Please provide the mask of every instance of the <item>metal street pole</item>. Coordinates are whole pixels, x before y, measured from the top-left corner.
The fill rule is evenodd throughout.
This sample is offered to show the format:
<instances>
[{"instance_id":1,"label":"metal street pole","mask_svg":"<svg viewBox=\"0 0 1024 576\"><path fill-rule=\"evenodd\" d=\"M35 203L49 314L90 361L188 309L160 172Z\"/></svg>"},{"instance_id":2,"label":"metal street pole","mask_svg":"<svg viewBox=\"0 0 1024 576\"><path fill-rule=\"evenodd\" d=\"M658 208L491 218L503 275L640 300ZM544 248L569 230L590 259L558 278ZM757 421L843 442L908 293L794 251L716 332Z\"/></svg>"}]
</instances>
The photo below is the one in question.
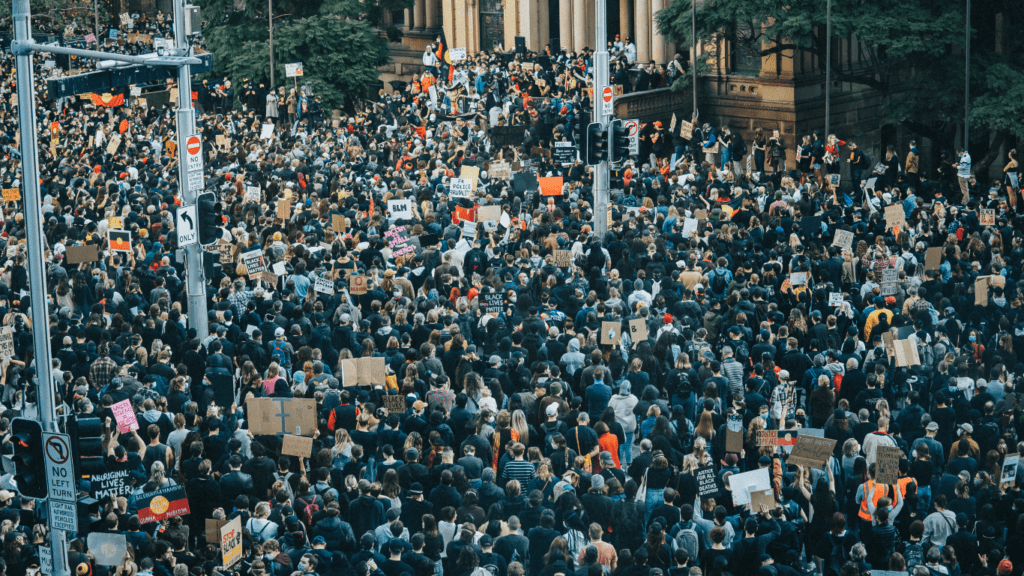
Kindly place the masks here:
<instances>
[{"instance_id":1,"label":"metal street pole","mask_svg":"<svg viewBox=\"0 0 1024 576\"><path fill-rule=\"evenodd\" d=\"M826 42L827 47L826 52L826 80L825 93L825 130L824 134L825 142L828 143L828 139L830 127L830 96L831 74L831 55L832 51L831 42L831 0L827 0Z\"/></svg>"},{"instance_id":2,"label":"metal street pole","mask_svg":"<svg viewBox=\"0 0 1024 576\"><path fill-rule=\"evenodd\" d=\"M607 49L607 23L606 0L596 0L596 35L597 51L595 55L594 88L592 101L595 121L600 123L607 132L609 125L610 115L605 114L602 96L604 92L605 87L609 86L609 63ZM595 212L595 234L602 240L608 232L608 207L610 199L610 167L608 161L604 160L596 166L594 184ZM611 147L611 138L609 133L608 142Z\"/></svg>"},{"instance_id":3,"label":"metal street pole","mask_svg":"<svg viewBox=\"0 0 1024 576\"><path fill-rule=\"evenodd\" d=\"M178 81L179 103L176 111L177 129L177 151L182 207L196 206L196 197L203 190L192 190L189 184L187 139L195 134L194 112L192 104L190 65L183 65L178 68ZM198 339L203 340L208 336L208 326L206 292L206 282L203 263L203 250L200 244L194 243L185 247L186 282L188 306L188 325L196 330ZM174 0L174 18L175 46L182 56L189 56L191 51L185 31L185 0Z\"/></svg>"},{"instance_id":4,"label":"metal street pole","mask_svg":"<svg viewBox=\"0 0 1024 576\"><path fill-rule=\"evenodd\" d=\"M965 96L964 105L965 109L964 126L964 149L969 151L969 132L970 94L969 81L970 83L970 55L971 33L971 0L966 0L965 37Z\"/></svg>"},{"instance_id":5,"label":"metal street pole","mask_svg":"<svg viewBox=\"0 0 1024 576\"><path fill-rule=\"evenodd\" d=\"M691 123L696 123L699 116L698 108L697 67L697 47L696 24L696 4L697 0L691 0L691 42L692 46L691 51L692 55L691 62L691 68L693 100L693 111L691 119Z\"/></svg>"},{"instance_id":6,"label":"metal street pole","mask_svg":"<svg viewBox=\"0 0 1024 576\"><path fill-rule=\"evenodd\" d=\"M273 27L273 15L272 0L268 0L269 30L269 41L270 63L270 89L274 90L274 50Z\"/></svg>"},{"instance_id":7,"label":"metal street pole","mask_svg":"<svg viewBox=\"0 0 1024 576\"><path fill-rule=\"evenodd\" d=\"M34 359L36 369L39 415L44 431L58 432L56 424L56 406L52 376L49 328L47 309L46 266L41 211L33 74L32 49L24 44L31 44L30 0L13 0L14 40L11 49L16 57L19 127L21 138L21 153L28 268L30 286ZM54 576L68 576L66 534L61 530L55 530L51 524L50 540L53 562Z\"/></svg>"},{"instance_id":8,"label":"metal street pole","mask_svg":"<svg viewBox=\"0 0 1024 576\"><path fill-rule=\"evenodd\" d=\"M100 33L99 28L98 5L98 0L94 0L94 35L96 39L98 46L99 44Z\"/></svg>"}]
</instances>

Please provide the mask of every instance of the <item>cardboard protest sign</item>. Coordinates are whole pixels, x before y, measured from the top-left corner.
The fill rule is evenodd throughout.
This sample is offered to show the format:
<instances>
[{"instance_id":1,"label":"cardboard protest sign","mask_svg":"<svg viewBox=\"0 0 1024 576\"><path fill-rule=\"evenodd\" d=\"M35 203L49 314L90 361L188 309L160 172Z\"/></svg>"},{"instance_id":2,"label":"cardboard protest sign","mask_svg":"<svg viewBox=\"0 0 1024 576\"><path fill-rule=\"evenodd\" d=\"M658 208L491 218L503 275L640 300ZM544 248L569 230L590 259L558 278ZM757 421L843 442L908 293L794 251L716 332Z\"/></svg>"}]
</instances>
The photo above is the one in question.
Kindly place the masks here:
<instances>
[{"instance_id":1,"label":"cardboard protest sign","mask_svg":"<svg viewBox=\"0 0 1024 576\"><path fill-rule=\"evenodd\" d=\"M490 292L481 294L482 300L484 307L484 312L488 314L493 314L497 315L502 313L504 305L504 294L499 292Z\"/></svg>"},{"instance_id":2,"label":"cardboard protest sign","mask_svg":"<svg viewBox=\"0 0 1024 576\"><path fill-rule=\"evenodd\" d=\"M835 231L835 233L832 245L847 250L851 249L854 238L854 232L840 229Z\"/></svg>"},{"instance_id":3,"label":"cardboard protest sign","mask_svg":"<svg viewBox=\"0 0 1024 576\"><path fill-rule=\"evenodd\" d=\"M1020 458L1020 454L1010 454L1005 457L1003 463L1000 482L1010 485L1014 485L1017 472L1018 465Z\"/></svg>"},{"instance_id":4,"label":"cardboard protest sign","mask_svg":"<svg viewBox=\"0 0 1024 576\"><path fill-rule=\"evenodd\" d=\"M263 256L263 250L252 250L239 256L245 266L245 271L250 277L255 276L267 269L267 260Z\"/></svg>"},{"instance_id":5,"label":"cardboard protest sign","mask_svg":"<svg viewBox=\"0 0 1024 576\"><path fill-rule=\"evenodd\" d=\"M332 229L335 233L342 234L345 232L346 226L346 220L343 215L334 214L332 217Z\"/></svg>"},{"instance_id":6,"label":"cardboard protest sign","mask_svg":"<svg viewBox=\"0 0 1024 576\"><path fill-rule=\"evenodd\" d=\"M110 250L116 252L131 252L131 231L108 229L107 234Z\"/></svg>"},{"instance_id":7,"label":"cardboard protest sign","mask_svg":"<svg viewBox=\"0 0 1024 576\"><path fill-rule=\"evenodd\" d=\"M126 496L131 494L133 490L130 480L130 471L125 470L121 471L108 472L101 474L95 474L90 477L90 495L94 498L101 499L108 496Z\"/></svg>"},{"instance_id":8,"label":"cardboard protest sign","mask_svg":"<svg viewBox=\"0 0 1024 576\"><path fill-rule=\"evenodd\" d=\"M250 398L246 403L249 422L249 429L253 434L276 435L293 434L307 436L312 436L316 429L316 404L314 399L296 398L291 399L281 398Z\"/></svg>"},{"instance_id":9,"label":"cardboard protest sign","mask_svg":"<svg viewBox=\"0 0 1024 576\"><path fill-rule=\"evenodd\" d=\"M13 338L13 328L9 326L5 326L0 332L0 357L14 357L15 353Z\"/></svg>"},{"instance_id":10,"label":"cardboard protest sign","mask_svg":"<svg viewBox=\"0 0 1024 576\"><path fill-rule=\"evenodd\" d=\"M121 434L126 434L132 431L139 429L139 425L133 408L129 398L111 405L111 409L113 412L117 423L118 429Z\"/></svg>"},{"instance_id":11,"label":"cardboard protest sign","mask_svg":"<svg viewBox=\"0 0 1024 576\"><path fill-rule=\"evenodd\" d=\"M884 297L885 296L895 296L898 292L898 288L896 283L883 283L880 287L880 295Z\"/></svg>"},{"instance_id":12,"label":"cardboard protest sign","mask_svg":"<svg viewBox=\"0 0 1024 576\"><path fill-rule=\"evenodd\" d=\"M66 248L66 256L68 264L75 264L99 261L98 245L86 245L84 246L70 246Z\"/></svg>"},{"instance_id":13,"label":"cardboard protest sign","mask_svg":"<svg viewBox=\"0 0 1024 576\"><path fill-rule=\"evenodd\" d=\"M898 571L876 570L870 570L870 576L908 576L910 572L906 571Z\"/></svg>"},{"instance_id":14,"label":"cardboard protest sign","mask_svg":"<svg viewBox=\"0 0 1024 576\"><path fill-rule=\"evenodd\" d=\"M743 450L743 428L742 415L738 414L733 414L728 416L726 434L726 452L739 452Z\"/></svg>"},{"instance_id":15,"label":"cardboard protest sign","mask_svg":"<svg viewBox=\"0 0 1024 576\"><path fill-rule=\"evenodd\" d=\"M405 395L398 395L390 394L383 397L385 407L389 414L402 414L405 410Z\"/></svg>"},{"instance_id":16,"label":"cardboard protest sign","mask_svg":"<svg viewBox=\"0 0 1024 576\"><path fill-rule=\"evenodd\" d=\"M905 367L916 366L921 364L916 344L916 340L908 339L896 340L894 343L894 351L897 367Z\"/></svg>"},{"instance_id":17,"label":"cardboard protest sign","mask_svg":"<svg viewBox=\"0 0 1024 576\"><path fill-rule=\"evenodd\" d=\"M386 370L385 359L382 357L374 358L357 358L352 360L356 369L356 384L363 386L382 385L386 383ZM309 433L312 434L312 428Z\"/></svg>"},{"instance_id":18,"label":"cardboard protest sign","mask_svg":"<svg viewBox=\"0 0 1024 576\"><path fill-rule=\"evenodd\" d=\"M453 198L470 198L475 187L475 183L473 180L464 178L452 178L450 181L450 186L449 195Z\"/></svg>"},{"instance_id":19,"label":"cardboard protest sign","mask_svg":"<svg viewBox=\"0 0 1024 576\"><path fill-rule=\"evenodd\" d=\"M126 536L123 534L111 534L95 532L90 532L87 542L89 551L92 553L95 559L95 564L101 566L119 566L123 564L127 548Z\"/></svg>"},{"instance_id":20,"label":"cardboard protest sign","mask_svg":"<svg viewBox=\"0 0 1024 576\"><path fill-rule=\"evenodd\" d=\"M572 252L569 250L555 250L553 254L555 266L562 267L570 267L572 264Z\"/></svg>"},{"instance_id":21,"label":"cardboard protest sign","mask_svg":"<svg viewBox=\"0 0 1024 576\"><path fill-rule=\"evenodd\" d=\"M899 448L892 446L878 446L876 449L876 468L875 481L880 484L893 485L897 483L899 476L899 463L902 453Z\"/></svg>"},{"instance_id":22,"label":"cardboard protest sign","mask_svg":"<svg viewBox=\"0 0 1024 576\"><path fill-rule=\"evenodd\" d=\"M219 532L220 538L220 546L222 557L222 567L229 568L242 561L243 549L243 536L241 516L238 516L221 527Z\"/></svg>"},{"instance_id":23,"label":"cardboard protest sign","mask_svg":"<svg viewBox=\"0 0 1024 576\"><path fill-rule=\"evenodd\" d=\"M843 299L842 293L838 292L830 292L829 295L829 306L838 306L842 305Z\"/></svg>"},{"instance_id":24,"label":"cardboard protest sign","mask_svg":"<svg viewBox=\"0 0 1024 576\"><path fill-rule=\"evenodd\" d=\"M683 138L688 140L692 139L693 124L691 122L683 120L679 120L678 124L680 129L679 133Z\"/></svg>"},{"instance_id":25,"label":"cardboard protest sign","mask_svg":"<svg viewBox=\"0 0 1024 576\"><path fill-rule=\"evenodd\" d=\"M891 228L897 226L902 229L906 226L905 213L902 204L893 204L886 207L884 212L886 221L887 228Z\"/></svg>"},{"instance_id":26,"label":"cardboard protest sign","mask_svg":"<svg viewBox=\"0 0 1024 576\"><path fill-rule=\"evenodd\" d=\"M278 275L270 271L265 271L260 274L260 280L267 283L272 287L276 287L278 279Z\"/></svg>"},{"instance_id":27,"label":"cardboard protest sign","mask_svg":"<svg viewBox=\"0 0 1024 576\"><path fill-rule=\"evenodd\" d=\"M742 506L750 503L750 492L760 490L771 490L770 471L769 467L738 474L734 474L728 479L729 487L731 492L734 505L738 506Z\"/></svg>"},{"instance_id":28,"label":"cardboard protest sign","mask_svg":"<svg viewBox=\"0 0 1024 576\"><path fill-rule=\"evenodd\" d=\"M634 349L642 342L648 340L649 336L648 328L646 322L642 319L633 319L629 321L630 335Z\"/></svg>"},{"instance_id":29,"label":"cardboard protest sign","mask_svg":"<svg viewBox=\"0 0 1024 576\"><path fill-rule=\"evenodd\" d=\"M764 490L754 490L750 491L750 509L752 513L763 512L768 512L774 509L777 504L774 496L774 492L771 488Z\"/></svg>"},{"instance_id":30,"label":"cardboard protest sign","mask_svg":"<svg viewBox=\"0 0 1024 576\"><path fill-rule=\"evenodd\" d=\"M291 202L288 200L278 200L277 205L277 217L283 220L288 220L291 215Z\"/></svg>"},{"instance_id":31,"label":"cardboard protest sign","mask_svg":"<svg viewBox=\"0 0 1024 576\"><path fill-rule=\"evenodd\" d=\"M893 268L891 268L882 270L881 277L881 283L895 283L898 281L898 277L899 271Z\"/></svg>"},{"instance_id":32,"label":"cardboard protest sign","mask_svg":"<svg viewBox=\"0 0 1024 576\"><path fill-rule=\"evenodd\" d=\"M138 516L141 524L156 522L175 517L189 514L189 505L184 486L179 485L160 489L152 492L144 492L136 499L138 510Z\"/></svg>"},{"instance_id":33,"label":"cardboard protest sign","mask_svg":"<svg viewBox=\"0 0 1024 576\"><path fill-rule=\"evenodd\" d=\"M538 180L542 196L558 196L562 194L563 179L560 175L556 177L544 177L538 178Z\"/></svg>"},{"instance_id":34,"label":"cardboard protest sign","mask_svg":"<svg viewBox=\"0 0 1024 576\"><path fill-rule=\"evenodd\" d=\"M695 475L698 486L698 495L703 500L712 498L716 498L720 495L721 491L713 465L699 468L695 471Z\"/></svg>"},{"instance_id":35,"label":"cardboard protest sign","mask_svg":"<svg viewBox=\"0 0 1024 576\"><path fill-rule=\"evenodd\" d=\"M106 148L107 153L111 155L115 154L120 145L122 141L121 137L118 135L113 135L110 139Z\"/></svg>"},{"instance_id":36,"label":"cardboard protest sign","mask_svg":"<svg viewBox=\"0 0 1024 576\"><path fill-rule=\"evenodd\" d=\"M823 467L829 460L832 454L836 441L837 440L800 434L788 458L787 463L794 465L809 467L814 468Z\"/></svg>"},{"instance_id":37,"label":"cardboard protest sign","mask_svg":"<svg viewBox=\"0 0 1024 576\"><path fill-rule=\"evenodd\" d=\"M476 181L480 175L480 168L476 166L463 165L460 170L459 178L470 179Z\"/></svg>"},{"instance_id":38,"label":"cardboard protest sign","mask_svg":"<svg viewBox=\"0 0 1024 576\"><path fill-rule=\"evenodd\" d=\"M349 291L351 295L363 295L368 291L367 284L367 277L360 275L351 275L347 278L349 285Z\"/></svg>"},{"instance_id":39,"label":"cardboard protest sign","mask_svg":"<svg viewBox=\"0 0 1024 576\"><path fill-rule=\"evenodd\" d=\"M411 219L413 215L412 208L412 201L408 199L392 199L388 201L388 212L393 219Z\"/></svg>"},{"instance_id":40,"label":"cardboard protest sign","mask_svg":"<svg viewBox=\"0 0 1024 576\"><path fill-rule=\"evenodd\" d=\"M778 446L778 435L777 430L758 430L757 445L758 447L767 446Z\"/></svg>"},{"instance_id":41,"label":"cardboard protest sign","mask_svg":"<svg viewBox=\"0 0 1024 576\"><path fill-rule=\"evenodd\" d=\"M8 202L15 201L20 201L21 197L20 188L3 188L2 191L3 199Z\"/></svg>"},{"instance_id":42,"label":"cardboard protest sign","mask_svg":"<svg viewBox=\"0 0 1024 576\"><path fill-rule=\"evenodd\" d=\"M213 544L218 545L220 541L220 530L222 526L226 525L229 521L221 519L207 518L205 521L205 539L208 544Z\"/></svg>"},{"instance_id":43,"label":"cardboard protest sign","mask_svg":"<svg viewBox=\"0 0 1024 576\"><path fill-rule=\"evenodd\" d=\"M234 262L232 253L233 249L233 245L229 243L221 241L213 245L211 251L219 253L219 262L222 264L231 264Z\"/></svg>"},{"instance_id":44,"label":"cardboard protest sign","mask_svg":"<svg viewBox=\"0 0 1024 576\"><path fill-rule=\"evenodd\" d=\"M882 334L883 344L885 348L887 355L890 359L895 356L895 337L891 332L887 331Z\"/></svg>"},{"instance_id":45,"label":"cardboard protest sign","mask_svg":"<svg viewBox=\"0 0 1024 576\"><path fill-rule=\"evenodd\" d=\"M282 440L282 455L295 456L302 458L306 458L311 457L313 445L313 437L298 436L290 434L285 434Z\"/></svg>"},{"instance_id":46,"label":"cardboard protest sign","mask_svg":"<svg viewBox=\"0 0 1024 576\"><path fill-rule=\"evenodd\" d=\"M925 271L932 270L937 270L940 268L943 249L944 248L938 247L927 248L925 259Z\"/></svg>"},{"instance_id":47,"label":"cardboard protest sign","mask_svg":"<svg viewBox=\"0 0 1024 576\"><path fill-rule=\"evenodd\" d=\"M981 209L980 222L983 226L991 226L995 225L995 209Z\"/></svg>"},{"instance_id":48,"label":"cardboard protest sign","mask_svg":"<svg viewBox=\"0 0 1024 576\"><path fill-rule=\"evenodd\" d=\"M506 180L511 178L511 168L509 163L505 162L497 162L491 164L488 171L491 178L499 180Z\"/></svg>"},{"instance_id":49,"label":"cardboard protest sign","mask_svg":"<svg viewBox=\"0 0 1024 576\"><path fill-rule=\"evenodd\" d=\"M499 220L502 213L501 206L493 205L488 206L482 206L477 209L476 216L476 222L495 221Z\"/></svg>"},{"instance_id":50,"label":"cardboard protest sign","mask_svg":"<svg viewBox=\"0 0 1024 576\"><path fill-rule=\"evenodd\" d=\"M249 202L259 203L262 198L261 188L258 186L246 186L246 190L244 196L244 201Z\"/></svg>"},{"instance_id":51,"label":"cardboard protest sign","mask_svg":"<svg viewBox=\"0 0 1024 576\"><path fill-rule=\"evenodd\" d=\"M332 280L318 276L314 277L314 283L313 287L316 292L327 294L334 294L334 284Z\"/></svg>"},{"instance_id":52,"label":"cardboard protest sign","mask_svg":"<svg viewBox=\"0 0 1024 576\"><path fill-rule=\"evenodd\" d=\"M829 184L832 188L838 188L840 184L841 178L839 174L830 174L828 178Z\"/></svg>"},{"instance_id":53,"label":"cardboard protest sign","mask_svg":"<svg viewBox=\"0 0 1024 576\"><path fill-rule=\"evenodd\" d=\"M602 322L601 328L600 341L601 344L614 345L619 345L621 341L621 323L617 322Z\"/></svg>"}]
</instances>

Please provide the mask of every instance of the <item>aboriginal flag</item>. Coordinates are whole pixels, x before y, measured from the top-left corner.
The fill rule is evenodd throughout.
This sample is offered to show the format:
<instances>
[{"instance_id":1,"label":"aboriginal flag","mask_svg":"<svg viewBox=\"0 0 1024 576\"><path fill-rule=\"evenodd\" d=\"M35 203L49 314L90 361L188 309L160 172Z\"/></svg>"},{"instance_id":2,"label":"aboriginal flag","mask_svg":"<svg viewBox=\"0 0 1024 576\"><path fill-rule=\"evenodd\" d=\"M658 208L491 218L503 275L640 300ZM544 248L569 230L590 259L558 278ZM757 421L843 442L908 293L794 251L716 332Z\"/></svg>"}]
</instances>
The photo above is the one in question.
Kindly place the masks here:
<instances>
[{"instance_id":1,"label":"aboriginal flag","mask_svg":"<svg viewBox=\"0 0 1024 576\"><path fill-rule=\"evenodd\" d=\"M131 252L131 232L124 230L112 230L108 230L108 238L110 249L111 251L120 252Z\"/></svg>"},{"instance_id":2,"label":"aboriginal flag","mask_svg":"<svg viewBox=\"0 0 1024 576\"><path fill-rule=\"evenodd\" d=\"M114 94L106 93L99 95L91 92L90 97L93 104L97 106L110 107L122 106L125 102L124 93Z\"/></svg>"},{"instance_id":3,"label":"aboriginal flag","mask_svg":"<svg viewBox=\"0 0 1024 576\"><path fill-rule=\"evenodd\" d=\"M451 64L451 60L449 52L449 47L444 30L442 28L438 46L436 50L435 55L438 59L440 61L450 65Z\"/></svg>"},{"instance_id":4,"label":"aboriginal flag","mask_svg":"<svg viewBox=\"0 0 1024 576\"><path fill-rule=\"evenodd\" d=\"M190 513L188 501L184 487L180 486L159 489L152 492L143 492L137 500L139 522L143 524L161 521L166 519L189 514Z\"/></svg>"}]
</instances>

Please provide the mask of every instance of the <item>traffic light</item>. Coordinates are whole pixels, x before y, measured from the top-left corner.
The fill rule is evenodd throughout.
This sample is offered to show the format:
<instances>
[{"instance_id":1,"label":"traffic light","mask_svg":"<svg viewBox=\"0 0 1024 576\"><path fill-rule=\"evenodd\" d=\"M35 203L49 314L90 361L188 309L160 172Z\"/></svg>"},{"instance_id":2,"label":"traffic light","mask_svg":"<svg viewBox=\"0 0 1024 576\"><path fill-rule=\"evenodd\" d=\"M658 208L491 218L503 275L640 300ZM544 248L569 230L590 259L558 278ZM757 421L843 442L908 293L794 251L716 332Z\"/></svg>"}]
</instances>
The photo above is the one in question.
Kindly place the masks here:
<instances>
[{"instance_id":1,"label":"traffic light","mask_svg":"<svg viewBox=\"0 0 1024 576\"><path fill-rule=\"evenodd\" d=\"M222 232L221 225L223 224L222 211L222 205L216 201L215 193L209 192L201 194L197 197L197 208L199 236L199 243L204 246L216 243L222 236Z\"/></svg>"},{"instance_id":2,"label":"traffic light","mask_svg":"<svg viewBox=\"0 0 1024 576\"><path fill-rule=\"evenodd\" d=\"M12 422L12 441L14 445L14 454L12 458L15 465L15 480L17 484L19 493L23 496L34 498L47 498L47 488L42 435L43 430L40 422L24 418L15 418Z\"/></svg>"},{"instance_id":3,"label":"traffic light","mask_svg":"<svg viewBox=\"0 0 1024 576\"><path fill-rule=\"evenodd\" d=\"M626 160L630 155L630 139L627 128L622 120L615 119L611 123L609 129L610 141L611 141L609 157L609 162L614 164Z\"/></svg>"},{"instance_id":4,"label":"traffic light","mask_svg":"<svg viewBox=\"0 0 1024 576\"><path fill-rule=\"evenodd\" d=\"M587 140L587 148L586 152L588 165L597 165L604 161L608 158L608 132L600 122L593 122L588 125L587 131L588 135Z\"/></svg>"},{"instance_id":5,"label":"traffic light","mask_svg":"<svg viewBox=\"0 0 1024 576\"><path fill-rule=\"evenodd\" d=\"M93 416L74 416L68 419L68 433L71 438L72 451L75 467L76 478L104 473L106 469L104 460L105 456L103 448L104 438L104 427L103 422L100 418Z\"/></svg>"}]
</instances>

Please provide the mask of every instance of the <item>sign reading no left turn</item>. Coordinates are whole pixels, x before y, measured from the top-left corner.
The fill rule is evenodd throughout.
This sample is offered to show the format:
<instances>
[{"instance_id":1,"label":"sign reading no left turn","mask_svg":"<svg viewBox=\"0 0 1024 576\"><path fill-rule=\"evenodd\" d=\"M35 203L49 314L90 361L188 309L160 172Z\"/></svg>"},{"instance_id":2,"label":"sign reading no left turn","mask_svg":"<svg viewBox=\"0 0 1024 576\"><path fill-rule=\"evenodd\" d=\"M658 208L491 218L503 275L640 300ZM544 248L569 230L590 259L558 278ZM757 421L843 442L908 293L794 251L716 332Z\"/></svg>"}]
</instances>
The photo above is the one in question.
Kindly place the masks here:
<instances>
[{"instance_id":1,"label":"sign reading no left turn","mask_svg":"<svg viewBox=\"0 0 1024 576\"><path fill-rule=\"evenodd\" d=\"M176 217L176 229L178 236L178 246L183 247L198 242L198 238L196 222L197 218L197 209L195 205L178 207Z\"/></svg>"},{"instance_id":2,"label":"sign reading no left turn","mask_svg":"<svg viewBox=\"0 0 1024 576\"><path fill-rule=\"evenodd\" d=\"M73 462L71 458L70 440L68 435L56 433L44 433L43 438L45 463L48 488L48 497L51 501L55 499L70 502L72 507L72 517L75 513L76 491Z\"/></svg>"}]
</instances>

